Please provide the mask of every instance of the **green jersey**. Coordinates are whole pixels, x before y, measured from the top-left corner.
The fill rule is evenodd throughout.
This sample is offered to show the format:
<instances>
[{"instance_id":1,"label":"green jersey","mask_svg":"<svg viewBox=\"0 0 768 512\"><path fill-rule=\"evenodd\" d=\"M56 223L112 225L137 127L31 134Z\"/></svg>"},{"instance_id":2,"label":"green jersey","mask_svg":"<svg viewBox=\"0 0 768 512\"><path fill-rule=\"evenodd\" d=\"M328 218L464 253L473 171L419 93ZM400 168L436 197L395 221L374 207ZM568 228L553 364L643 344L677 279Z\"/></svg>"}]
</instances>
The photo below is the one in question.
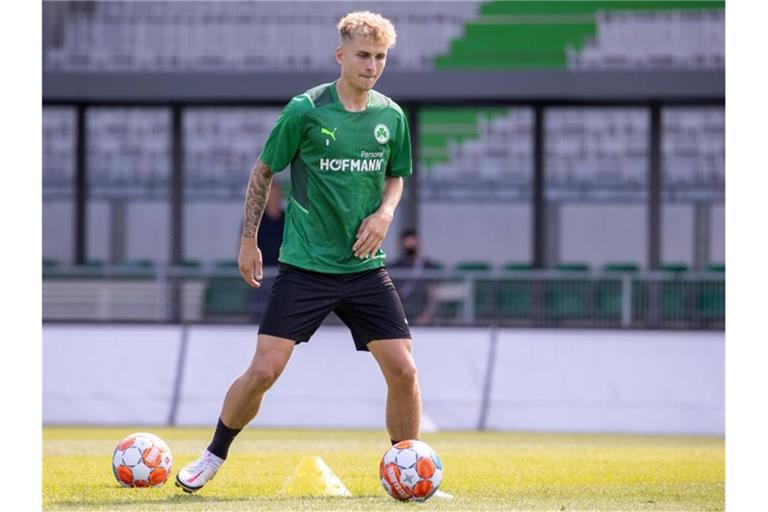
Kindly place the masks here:
<instances>
[{"instance_id":1,"label":"green jersey","mask_svg":"<svg viewBox=\"0 0 768 512\"><path fill-rule=\"evenodd\" d=\"M327 273L349 273L378 268L383 265L385 254L380 250L372 257L365 259L356 258L352 250L361 222L379 208L386 176L409 176L412 172L410 138L407 122L402 109L390 98L371 90L365 111L348 113L339 100L334 82L321 85L293 98L285 107L267 139L259 158L276 173L291 165L291 191L287 206L283 240L278 261L304 269Z\"/></svg>"}]
</instances>

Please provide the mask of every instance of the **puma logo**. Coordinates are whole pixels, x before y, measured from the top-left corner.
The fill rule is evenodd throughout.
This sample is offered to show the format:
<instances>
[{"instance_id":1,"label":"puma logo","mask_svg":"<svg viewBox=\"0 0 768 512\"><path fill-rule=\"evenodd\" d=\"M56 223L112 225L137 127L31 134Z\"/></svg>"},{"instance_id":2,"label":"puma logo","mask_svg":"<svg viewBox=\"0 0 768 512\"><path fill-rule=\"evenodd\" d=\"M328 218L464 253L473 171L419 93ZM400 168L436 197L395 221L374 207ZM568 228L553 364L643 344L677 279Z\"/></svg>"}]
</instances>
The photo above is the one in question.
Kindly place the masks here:
<instances>
[{"instance_id":1,"label":"puma logo","mask_svg":"<svg viewBox=\"0 0 768 512\"><path fill-rule=\"evenodd\" d=\"M337 129L336 127L333 131L321 127L321 133L322 135L326 135L330 136L335 142L335 133Z\"/></svg>"}]
</instances>

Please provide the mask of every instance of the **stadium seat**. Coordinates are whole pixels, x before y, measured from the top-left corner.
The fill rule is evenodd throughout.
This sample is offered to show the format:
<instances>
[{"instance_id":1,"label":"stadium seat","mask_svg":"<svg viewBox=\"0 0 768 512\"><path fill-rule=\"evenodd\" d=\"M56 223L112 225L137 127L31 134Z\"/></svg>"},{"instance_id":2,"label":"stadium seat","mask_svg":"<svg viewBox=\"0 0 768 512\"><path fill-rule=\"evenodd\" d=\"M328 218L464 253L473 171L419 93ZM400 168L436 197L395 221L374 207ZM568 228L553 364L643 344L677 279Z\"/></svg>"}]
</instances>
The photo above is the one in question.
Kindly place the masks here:
<instances>
[{"instance_id":1,"label":"stadium seat","mask_svg":"<svg viewBox=\"0 0 768 512\"><path fill-rule=\"evenodd\" d=\"M684 281L678 279L688 271L688 265L681 263L667 263L662 265L661 270L666 273L670 274L670 278L664 279L661 283L661 313L662 319L670 321L681 320L687 319L689 310L688 306L688 302L692 286L692 282Z\"/></svg>"},{"instance_id":2,"label":"stadium seat","mask_svg":"<svg viewBox=\"0 0 768 512\"><path fill-rule=\"evenodd\" d=\"M51 258L43 258L42 273L43 279L57 278L58 271L60 264L58 260Z\"/></svg>"},{"instance_id":3,"label":"stadium seat","mask_svg":"<svg viewBox=\"0 0 768 512\"><path fill-rule=\"evenodd\" d=\"M492 267L491 263L482 261L464 261L456 264L455 269L461 272L479 272L490 271Z\"/></svg>"},{"instance_id":4,"label":"stadium seat","mask_svg":"<svg viewBox=\"0 0 768 512\"><path fill-rule=\"evenodd\" d=\"M622 281L621 277L626 274L636 274L639 270L639 264L628 262L612 262L604 264L602 268L605 278L600 279L595 282L594 309L595 315L601 318L617 320L621 318L622 302ZM639 293L639 288L631 285L635 296Z\"/></svg>"},{"instance_id":5,"label":"stadium seat","mask_svg":"<svg viewBox=\"0 0 768 512\"><path fill-rule=\"evenodd\" d=\"M117 266L124 268L131 269L150 269L154 267L155 263L153 260L147 259L138 259L136 260L127 260L120 262Z\"/></svg>"},{"instance_id":6,"label":"stadium seat","mask_svg":"<svg viewBox=\"0 0 768 512\"><path fill-rule=\"evenodd\" d=\"M631 262L610 262L604 264L602 268L603 272L610 272L635 273L639 271L640 267L637 263Z\"/></svg>"},{"instance_id":7,"label":"stadium seat","mask_svg":"<svg viewBox=\"0 0 768 512\"><path fill-rule=\"evenodd\" d=\"M209 278L206 283L206 287L204 295L204 316L206 320L226 321L231 320L235 321L247 318L249 311L249 297L251 289L239 275L237 260L226 259L214 262L214 269L227 274Z\"/></svg>"},{"instance_id":8,"label":"stadium seat","mask_svg":"<svg viewBox=\"0 0 768 512\"><path fill-rule=\"evenodd\" d=\"M480 12L484 19L467 23L461 36L451 42L450 51L435 60L436 69L499 68L567 68L596 69L637 67L720 68L724 67L724 2L685 2L677 1L655 2L578 2L492 1L481 4ZM686 16L686 11L721 13L720 17ZM712 43L703 47L699 40L699 33L707 33ZM539 22L524 22L531 17ZM632 11L641 11L640 18Z\"/></svg>"},{"instance_id":9,"label":"stadium seat","mask_svg":"<svg viewBox=\"0 0 768 512\"><path fill-rule=\"evenodd\" d=\"M547 283L545 294L545 306L547 316L551 318L576 318L584 316L587 312L590 300L591 282L589 278L589 265L585 263L560 263L555 266L556 270L577 275L584 275L584 279L558 279Z\"/></svg>"},{"instance_id":10,"label":"stadium seat","mask_svg":"<svg viewBox=\"0 0 768 512\"><path fill-rule=\"evenodd\" d=\"M498 294L497 299L500 318L502 322L506 318L524 318L530 316L532 303L531 282L529 279L523 279L501 278L498 283ZM532 269L532 265L528 263L511 262L506 264L502 267L505 272L515 273L528 272Z\"/></svg>"},{"instance_id":11,"label":"stadium seat","mask_svg":"<svg viewBox=\"0 0 768 512\"><path fill-rule=\"evenodd\" d=\"M140 278L155 277L155 263L153 260L145 259L138 259L136 260L127 260L115 265L119 270L125 273L120 277L131 278Z\"/></svg>"},{"instance_id":12,"label":"stadium seat","mask_svg":"<svg viewBox=\"0 0 768 512\"><path fill-rule=\"evenodd\" d=\"M202 264L200 260L196 259L184 259L179 262L176 265L184 274L185 277L195 277L199 275L202 268Z\"/></svg>"},{"instance_id":13,"label":"stadium seat","mask_svg":"<svg viewBox=\"0 0 768 512\"><path fill-rule=\"evenodd\" d=\"M237 260L231 259L227 259L225 260L217 260L214 264L214 268L221 270L231 269L234 270L238 270L239 266Z\"/></svg>"},{"instance_id":14,"label":"stadium seat","mask_svg":"<svg viewBox=\"0 0 768 512\"><path fill-rule=\"evenodd\" d=\"M44 66L48 69L71 71L179 71L200 70L223 71L329 70L335 66L332 54L336 42L334 32L330 29L350 8L345 2L327 2L323 9L309 17L296 15L298 7L290 3L279 2L97 2L88 11L63 9L56 37L45 37ZM450 40L460 35L465 22L476 17L479 1L442 3L432 2L413 3L381 2L370 8L391 18L398 28L398 39L409 52L393 52L389 65L396 69L431 69L435 56L446 52ZM303 34L302 45L290 38L281 45L275 43L286 33ZM254 32L250 29L257 24L261 30Z\"/></svg>"},{"instance_id":15,"label":"stadium seat","mask_svg":"<svg viewBox=\"0 0 768 512\"><path fill-rule=\"evenodd\" d=\"M696 314L700 317L709 320L720 321L724 321L725 317L725 281L703 281L697 283L697 289L695 302L696 306Z\"/></svg>"},{"instance_id":16,"label":"stadium seat","mask_svg":"<svg viewBox=\"0 0 768 512\"><path fill-rule=\"evenodd\" d=\"M502 270L506 272L526 272L532 270L532 264L527 262L509 262L502 265Z\"/></svg>"},{"instance_id":17,"label":"stadium seat","mask_svg":"<svg viewBox=\"0 0 768 512\"><path fill-rule=\"evenodd\" d=\"M575 263L571 262L569 263L560 263L555 266L555 269L562 272L587 272L590 270L590 266L586 263L579 262Z\"/></svg>"},{"instance_id":18,"label":"stadium seat","mask_svg":"<svg viewBox=\"0 0 768 512\"><path fill-rule=\"evenodd\" d=\"M661 265L661 271L676 274L687 272L689 269L688 265L683 263L666 263Z\"/></svg>"},{"instance_id":19,"label":"stadium seat","mask_svg":"<svg viewBox=\"0 0 768 512\"><path fill-rule=\"evenodd\" d=\"M77 272L78 278L81 278L85 280L99 280L103 278L103 268L107 264L102 260L90 260L77 265ZM60 276L57 268L56 277Z\"/></svg>"},{"instance_id":20,"label":"stadium seat","mask_svg":"<svg viewBox=\"0 0 768 512\"><path fill-rule=\"evenodd\" d=\"M218 277L208 279L204 295L204 316L206 320L241 320L248 317L249 309L249 297L251 289L240 277Z\"/></svg>"},{"instance_id":21,"label":"stadium seat","mask_svg":"<svg viewBox=\"0 0 768 512\"><path fill-rule=\"evenodd\" d=\"M478 278L474 280L474 296L475 318L480 319L487 320L493 317L495 313L495 292L496 284L495 280ZM455 269L460 272L469 273L479 272L477 273L487 272L492 270L492 266L489 262L479 261L464 261L456 264ZM452 306L458 309L459 304ZM451 307L447 305L444 307Z\"/></svg>"},{"instance_id":22,"label":"stadium seat","mask_svg":"<svg viewBox=\"0 0 768 512\"><path fill-rule=\"evenodd\" d=\"M699 317L709 321L722 322L725 320L725 280L704 280L697 283L695 302L696 313ZM725 263L714 263L707 265L705 271L712 273L725 273Z\"/></svg>"},{"instance_id":23,"label":"stadium seat","mask_svg":"<svg viewBox=\"0 0 768 512\"><path fill-rule=\"evenodd\" d=\"M714 263L707 265L706 270L706 271L711 272L715 272L724 273L725 271L725 263Z\"/></svg>"}]
</instances>

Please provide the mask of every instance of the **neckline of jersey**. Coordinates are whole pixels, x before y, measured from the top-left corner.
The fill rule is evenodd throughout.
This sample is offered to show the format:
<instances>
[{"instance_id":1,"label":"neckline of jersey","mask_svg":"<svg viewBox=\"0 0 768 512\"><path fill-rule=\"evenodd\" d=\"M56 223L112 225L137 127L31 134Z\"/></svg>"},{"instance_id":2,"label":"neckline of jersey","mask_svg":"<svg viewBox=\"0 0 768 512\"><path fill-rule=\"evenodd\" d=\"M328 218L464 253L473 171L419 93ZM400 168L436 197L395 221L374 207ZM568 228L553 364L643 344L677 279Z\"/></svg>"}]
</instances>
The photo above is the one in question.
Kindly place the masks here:
<instances>
[{"instance_id":1,"label":"neckline of jersey","mask_svg":"<svg viewBox=\"0 0 768 512\"><path fill-rule=\"evenodd\" d=\"M361 111L349 111L340 100L336 86L337 88L338 79L330 83L331 95L334 100L341 108L345 112L351 114L361 114L366 112L371 105L372 99L372 94L370 90L368 93L368 98L365 109Z\"/></svg>"}]
</instances>

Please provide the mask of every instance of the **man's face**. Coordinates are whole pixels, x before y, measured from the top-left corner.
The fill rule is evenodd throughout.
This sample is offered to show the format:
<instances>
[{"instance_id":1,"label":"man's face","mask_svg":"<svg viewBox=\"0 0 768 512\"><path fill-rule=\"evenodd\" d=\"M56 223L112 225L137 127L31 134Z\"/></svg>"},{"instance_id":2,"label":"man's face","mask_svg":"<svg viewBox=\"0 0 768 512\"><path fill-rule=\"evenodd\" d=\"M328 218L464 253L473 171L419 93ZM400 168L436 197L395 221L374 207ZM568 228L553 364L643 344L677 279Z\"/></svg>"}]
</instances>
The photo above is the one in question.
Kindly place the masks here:
<instances>
[{"instance_id":1,"label":"man's face","mask_svg":"<svg viewBox=\"0 0 768 512\"><path fill-rule=\"evenodd\" d=\"M358 37L350 39L345 39L336 51L336 58L341 67L341 77L355 88L366 91L372 89L384 70L388 48L386 44L376 42L366 37Z\"/></svg>"},{"instance_id":2,"label":"man's face","mask_svg":"<svg viewBox=\"0 0 768 512\"><path fill-rule=\"evenodd\" d=\"M411 235L403 238L401 242L403 252L408 256L415 256L418 252L418 240L416 236Z\"/></svg>"}]
</instances>

